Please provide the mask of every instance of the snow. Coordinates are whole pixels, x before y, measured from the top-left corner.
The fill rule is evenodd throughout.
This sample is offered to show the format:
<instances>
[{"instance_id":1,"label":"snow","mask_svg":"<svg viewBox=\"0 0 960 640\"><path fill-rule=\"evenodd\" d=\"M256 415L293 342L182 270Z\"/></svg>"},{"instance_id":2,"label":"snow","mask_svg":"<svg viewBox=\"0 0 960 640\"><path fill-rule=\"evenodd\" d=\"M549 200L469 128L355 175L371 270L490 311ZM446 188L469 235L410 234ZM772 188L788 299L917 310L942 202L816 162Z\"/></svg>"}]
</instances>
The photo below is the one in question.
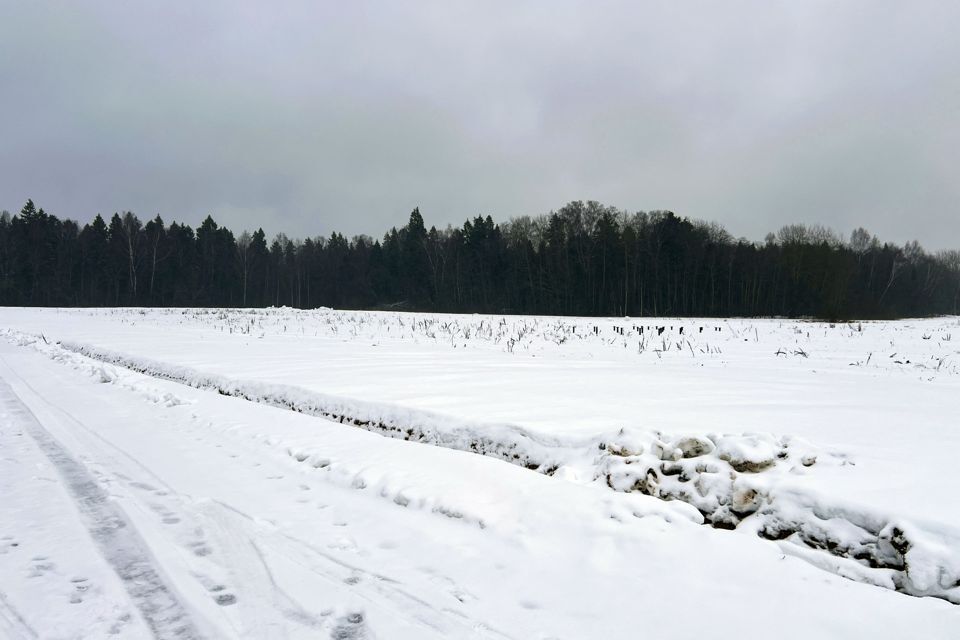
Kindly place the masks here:
<instances>
[{"instance_id":1,"label":"snow","mask_svg":"<svg viewBox=\"0 0 960 640\"><path fill-rule=\"evenodd\" d=\"M11 389L4 406L28 408L27 416L5 408L2 451L30 434L30 415L76 465L84 467L139 538L159 581L185 608L196 633L212 637L566 637L701 636L705 620L714 636L737 637L748 624L780 637L894 636L954 637L960 621L960 514L956 512L958 383L957 318L837 325L786 320L583 319L277 310L93 310L3 309L0 375ZM70 492L69 473L43 450L40 436L3 458L0 538L32 544L31 552L95 582L99 595L72 606L61 577L36 576L26 555L0 549L0 636L97 637L111 630L141 638L150 620L103 553Z\"/></svg>"}]
</instances>

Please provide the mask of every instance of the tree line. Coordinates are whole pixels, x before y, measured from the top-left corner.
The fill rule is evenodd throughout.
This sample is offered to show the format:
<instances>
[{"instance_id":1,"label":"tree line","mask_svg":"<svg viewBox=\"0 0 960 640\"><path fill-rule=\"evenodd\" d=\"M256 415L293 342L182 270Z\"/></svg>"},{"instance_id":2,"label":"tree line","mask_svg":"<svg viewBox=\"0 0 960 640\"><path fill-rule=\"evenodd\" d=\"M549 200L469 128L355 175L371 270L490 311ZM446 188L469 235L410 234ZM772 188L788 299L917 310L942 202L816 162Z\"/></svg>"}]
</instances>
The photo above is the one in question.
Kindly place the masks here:
<instances>
[{"instance_id":1,"label":"tree line","mask_svg":"<svg viewBox=\"0 0 960 640\"><path fill-rule=\"evenodd\" d=\"M131 212L113 214L108 224L100 214L86 225L49 214L29 200L18 215L0 214L0 304L31 306L276 306L568 315L637 316L803 316L834 319L920 316L960 313L960 251L927 252L915 241L902 246L880 241L860 227L845 240L822 226L789 225L757 242L734 238L719 224L687 219L668 211L629 212L595 202L575 201L543 216L516 218L498 225L489 217L476 217L459 227L427 228L417 208L403 228L392 228L379 241L363 235L348 239L340 233L294 241L281 233L269 241L262 229L237 235L208 216L196 229L174 222L168 225L158 216L145 223Z\"/></svg>"}]
</instances>

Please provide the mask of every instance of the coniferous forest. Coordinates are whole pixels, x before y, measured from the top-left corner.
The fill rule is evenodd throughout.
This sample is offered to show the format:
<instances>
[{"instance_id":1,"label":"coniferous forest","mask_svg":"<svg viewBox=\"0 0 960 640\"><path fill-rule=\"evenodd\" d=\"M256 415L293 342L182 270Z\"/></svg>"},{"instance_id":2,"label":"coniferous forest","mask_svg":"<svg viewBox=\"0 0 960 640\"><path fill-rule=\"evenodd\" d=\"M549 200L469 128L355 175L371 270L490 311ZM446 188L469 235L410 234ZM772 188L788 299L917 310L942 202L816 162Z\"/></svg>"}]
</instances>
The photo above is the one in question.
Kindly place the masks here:
<instances>
[{"instance_id":1,"label":"coniferous forest","mask_svg":"<svg viewBox=\"0 0 960 640\"><path fill-rule=\"evenodd\" d=\"M960 251L927 252L914 241L901 246L881 241L859 228L847 240L820 226L789 225L758 242L733 238L721 225L686 219L665 210L631 213L594 202L572 202L546 216L517 218L497 225L489 216L466 221L462 227L427 228L418 209L412 212L405 227L391 229L379 240L360 235L349 239L340 234L294 241L282 234L269 239L263 231L235 233L207 217L197 229L157 217L144 223L133 213L114 214L108 222L98 214L88 225L50 215L29 200L18 215L0 214L0 304L34 306L276 306L568 315L641 316L804 316L833 319L886 318L960 313Z\"/></svg>"}]
</instances>

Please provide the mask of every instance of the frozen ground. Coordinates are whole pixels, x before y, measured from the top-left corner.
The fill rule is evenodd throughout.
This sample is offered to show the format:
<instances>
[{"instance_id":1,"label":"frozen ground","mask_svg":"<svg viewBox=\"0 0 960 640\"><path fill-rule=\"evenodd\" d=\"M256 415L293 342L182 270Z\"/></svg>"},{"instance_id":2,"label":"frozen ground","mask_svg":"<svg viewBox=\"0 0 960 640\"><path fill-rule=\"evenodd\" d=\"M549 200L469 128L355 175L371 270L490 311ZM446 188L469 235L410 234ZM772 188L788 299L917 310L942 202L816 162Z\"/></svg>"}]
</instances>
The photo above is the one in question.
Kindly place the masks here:
<instances>
[{"instance_id":1,"label":"frozen ground","mask_svg":"<svg viewBox=\"0 0 960 640\"><path fill-rule=\"evenodd\" d=\"M957 318L846 325L774 320L576 319L291 311L2 309L0 318L0 575L0 637L316 637L353 638L498 637L529 638L750 636L805 637L956 637L960 612L960 511L956 510L960 445L960 323Z\"/></svg>"}]
</instances>

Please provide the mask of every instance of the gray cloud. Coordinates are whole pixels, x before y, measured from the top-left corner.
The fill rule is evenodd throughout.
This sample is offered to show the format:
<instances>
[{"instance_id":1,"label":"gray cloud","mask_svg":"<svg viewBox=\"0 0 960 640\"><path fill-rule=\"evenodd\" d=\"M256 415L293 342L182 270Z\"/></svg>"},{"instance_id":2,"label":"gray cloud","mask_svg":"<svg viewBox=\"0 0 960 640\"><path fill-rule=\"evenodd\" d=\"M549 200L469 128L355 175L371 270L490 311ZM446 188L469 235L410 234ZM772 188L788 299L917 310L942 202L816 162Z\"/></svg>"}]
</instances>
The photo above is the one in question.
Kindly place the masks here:
<instances>
[{"instance_id":1,"label":"gray cloud","mask_svg":"<svg viewBox=\"0 0 960 640\"><path fill-rule=\"evenodd\" d=\"M960 4L951 2L817 1L756 2L320 3L204 2L200 3L26 2L0 7L0 208L17 209L28 196L56 214L79 219L123 209L195 223L208 213L232 228L255 227L301 236L339 231L379 235L419 204L428 222L439 226L482 213L498 218L546 212L570 199L592 198L632 210L662 208L723 223L735 234L757 239L788 222L821 223L844 233L861 224L889 241L917 238L930 249L960 246L960 180L956 178L960 141Z\"/></svg>"}]
</instances>

